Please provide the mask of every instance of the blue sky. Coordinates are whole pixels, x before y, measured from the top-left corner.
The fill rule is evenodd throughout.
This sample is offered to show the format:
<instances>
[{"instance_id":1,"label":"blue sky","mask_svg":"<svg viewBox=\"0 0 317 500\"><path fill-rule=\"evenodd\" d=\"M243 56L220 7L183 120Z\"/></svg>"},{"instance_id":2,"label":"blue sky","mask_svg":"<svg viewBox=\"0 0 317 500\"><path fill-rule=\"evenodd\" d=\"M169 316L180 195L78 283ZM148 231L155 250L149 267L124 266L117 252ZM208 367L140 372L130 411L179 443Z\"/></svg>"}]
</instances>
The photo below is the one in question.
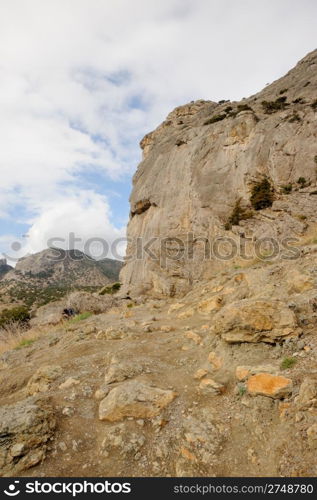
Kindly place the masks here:
<instances>
[{"instance_id":1,"label":"blue sky","mask_svg":"<svg viewBox=\"0 0 317 500\"><path fill-rule=\"evenodd\" d=\"M129 211L128 200L131 188L131 179L141 158L139 142L143 135L157 126L175 106L200 98L217 101L221 99L237 100L254 93L285 73L308 52L316 48L316 31L317 5L315 0L229 0L132 0L57 0L53 2L40 0L2 0L0 4L0 141L0 254L8 255L14 260L26 254L42 250L53 236L64 239L66 248L69 233L73 232L81 241L76 245L81 249L88 238L104 238L110 243L125 235ZM20 250L12 250L12 243L20 241Z\"/></svg>"}]
</instances>

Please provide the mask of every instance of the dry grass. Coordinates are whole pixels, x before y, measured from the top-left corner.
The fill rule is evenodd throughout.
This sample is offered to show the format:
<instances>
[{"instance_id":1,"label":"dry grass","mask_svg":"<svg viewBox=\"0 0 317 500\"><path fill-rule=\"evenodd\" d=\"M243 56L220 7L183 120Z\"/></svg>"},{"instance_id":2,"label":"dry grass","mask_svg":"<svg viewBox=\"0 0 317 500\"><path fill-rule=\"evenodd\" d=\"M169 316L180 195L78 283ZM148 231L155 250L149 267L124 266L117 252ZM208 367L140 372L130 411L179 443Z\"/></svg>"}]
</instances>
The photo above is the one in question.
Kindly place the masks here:
<instances>
[{"instance_id":1,"label":"dry grass","mask_svg":"<svg viewBox=\"0 0 317 500\"><path fill-rule=\"evenodd\" d=\"M50 328L41 329L37 328L28 328L24 325L19 323L12 323L0 329L0 355L7 351L15 349L20 349L31 345L41 336L48 332Z\"/></svg>"}]
</instances>

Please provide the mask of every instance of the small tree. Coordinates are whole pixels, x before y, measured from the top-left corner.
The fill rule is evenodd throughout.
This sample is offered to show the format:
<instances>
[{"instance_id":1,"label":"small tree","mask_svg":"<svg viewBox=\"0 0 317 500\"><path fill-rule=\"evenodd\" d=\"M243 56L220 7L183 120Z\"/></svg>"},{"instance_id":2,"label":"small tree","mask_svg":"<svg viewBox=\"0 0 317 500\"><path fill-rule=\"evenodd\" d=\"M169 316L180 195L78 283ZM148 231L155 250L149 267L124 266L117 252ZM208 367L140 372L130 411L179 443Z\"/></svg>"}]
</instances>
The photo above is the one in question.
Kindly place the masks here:
<instances>
[{"instance_id":1,"label":"small tree","mask_svg":"<svg viewBox=\"0 0 317 500\"><path fill-rule=\"evenodd\" d=\"M268 207L272 206L274 199L273 193L273 189L269 180L266 176L260 181L255 183L252 187L250 201L253 208L258 211Z\"/></svg>"}]
</instances>

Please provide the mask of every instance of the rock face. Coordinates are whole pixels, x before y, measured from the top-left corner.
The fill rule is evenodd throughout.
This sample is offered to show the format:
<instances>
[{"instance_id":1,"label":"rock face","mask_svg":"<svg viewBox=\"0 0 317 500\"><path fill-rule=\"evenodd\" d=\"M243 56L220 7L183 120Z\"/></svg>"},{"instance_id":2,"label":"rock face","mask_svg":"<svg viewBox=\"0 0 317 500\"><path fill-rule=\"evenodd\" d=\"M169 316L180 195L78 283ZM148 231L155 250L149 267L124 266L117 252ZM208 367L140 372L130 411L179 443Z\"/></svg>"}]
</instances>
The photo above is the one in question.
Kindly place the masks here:
<instances>
[{"instance_id":1,"label":"rock face","mask_svg":"<svg viewBox=\"0 0 317 500\"><path fill-rule=\"evenodd\" d=\"M316 130L317 50L302 59L293 70L257 94L240 102L224 102L198 101L176 108L158 128L142 139L143 159L134 177L131 198L131 214L128 230L129 240L126 264L121 273L125 291L134 294L150 291L157 293L173 295L186 293L195 282L209 278L226 266L225 259L214 258L218 250L211 245L206 247L205 239L212 243L216 237L223 236L234 238L240 230L235 225L230 232L224 232L224 225L238 200L247 208L250 204L252 183L266 176L274 189L274 204L262 213L256 212L253 218L240 224L247 224L250 236L256 238L265 236L279 238L297 236L303 232L305 227L304 219L298 219L298 214L304 214L316 222L316 199L310 195L316 188L316 159L317 151ZM303 189L285 195L285 187L291 184ZM140 240L146 248L142 256L140 249Z\"/></svg>"},{"instance_id":2,"label":"rock face","mask_svg":"<svg viewBox=\"0 0 317 500\"><path fill-rule=\"evenodd\" d=\"M99 408L99 419L112 422L119 421L127 417L132 417L141 419L146 418L151 418L158 415L162 409L172 402L176 395L173 391L158 389L136 381L131 381L123 384L110 391L107 397L101 401Z\"/></svg>"},{"instance_id":3,"label":"rock face","mask_svg":"<svg viewBox=\"0 0 317 500\"><path fill-rule=\"evenodd\" d=\"M14 405L1 407L0 412L0 475L5 476L12 476L37 464L45 458L47 446L47 443L53 434L55 426L55 418L52 409L48 404L41 401L35 401L34 398L29 398Z\"/></svg>"},{"instance_id":4,"label":"rock face","mask_svg":"<svg viewBox=\"0 0 317 500\"><path fill-rule=\"evenodd\" d=\"M295 314L280 301L243 300L224 307L215 317L215 322L213 328L214 332L221 335L223 339L230 343L239 342L256 342L261 341L272 342L289 337L294 336L297 328Z\"/></svg>"}]
</instances>

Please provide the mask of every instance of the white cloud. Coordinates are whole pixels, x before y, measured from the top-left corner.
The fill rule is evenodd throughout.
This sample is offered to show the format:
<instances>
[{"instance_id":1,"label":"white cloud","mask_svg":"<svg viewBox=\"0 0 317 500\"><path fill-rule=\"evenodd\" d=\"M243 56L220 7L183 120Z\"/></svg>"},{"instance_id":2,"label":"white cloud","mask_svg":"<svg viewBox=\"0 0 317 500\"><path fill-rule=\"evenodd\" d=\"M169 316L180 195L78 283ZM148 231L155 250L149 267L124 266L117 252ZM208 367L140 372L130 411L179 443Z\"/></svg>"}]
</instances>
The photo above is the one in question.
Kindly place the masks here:
<instances>
[{"instance_id":1,"label":"white cloud","mask_svg":"<svg viewBox=\"0 0 317 500\"><path fill-rule=\"evenodd\" d=\"M106 199L83 190L74 197L74 190L64 187L74 185L79 172L99 171L114 179L125 179L134 169L139 157L138 142L142 135L158 124L173 107L193 99L202 98L217 100L222 98L239 99L261 89L267 82L279 77L315 46L315 23L317 8L316 0L258 0L198 0L69 0L40 1L2 0L0 4L0 141L0 172L1 184L0 215L5 216L16 203L16 193L25 206L25 219L31 223L32 249L38 249L45 243L47 232L59 230L59 220L76 206L79 213L84 214L85 203L93 207L93 215L114 238L118 234L110 222L111 218ZM71 216L67 228L73 226L85 236L89 219L85 216L80 226L77 217ZM93 226L97 235L102 228ZM139 100L144 106L132 106Z\"/></svg>"}]
</instances>

